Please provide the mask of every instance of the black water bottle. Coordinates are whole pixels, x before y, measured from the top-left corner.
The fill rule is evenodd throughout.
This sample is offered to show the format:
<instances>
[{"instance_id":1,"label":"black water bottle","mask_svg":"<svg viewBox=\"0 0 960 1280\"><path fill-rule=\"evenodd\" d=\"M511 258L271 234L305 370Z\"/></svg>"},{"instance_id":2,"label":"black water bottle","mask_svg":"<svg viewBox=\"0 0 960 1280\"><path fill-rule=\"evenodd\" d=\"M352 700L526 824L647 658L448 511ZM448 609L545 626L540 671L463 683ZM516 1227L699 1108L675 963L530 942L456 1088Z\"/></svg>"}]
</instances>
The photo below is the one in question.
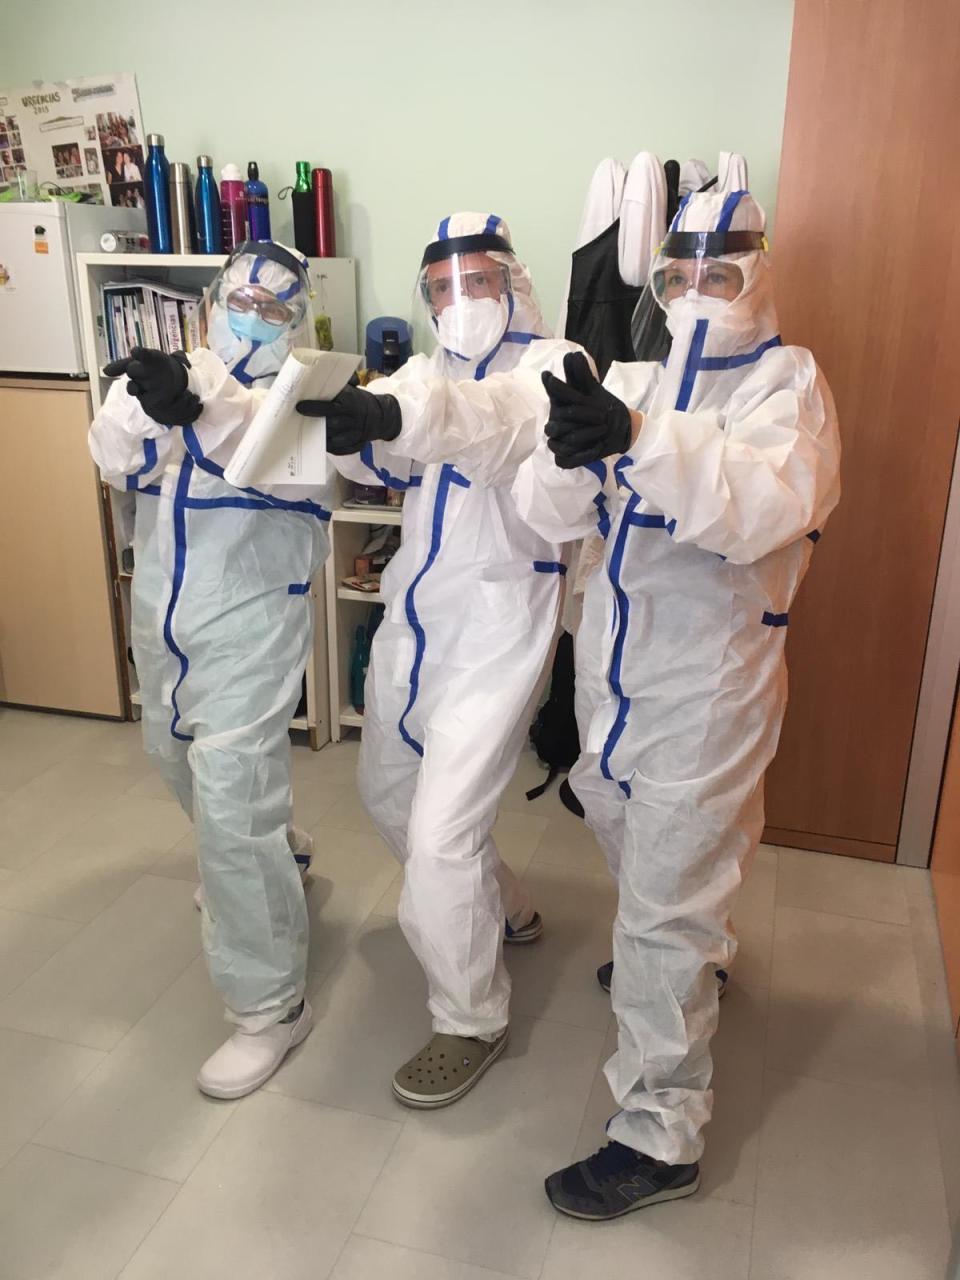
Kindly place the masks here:
<instances>
[{"instance_id":1,"label":"black water bottle","mask_svg":"<svg viewBox=\"0 0 960 1280\"><path fill-rule=\"evenodd\" d=\"M291 194L293 215L295 247L306 256L316 256L316 224L315 203L311 187L310 163L305 161L296 161L297 172L296 181Z\"/></svg>"}]
</instances>

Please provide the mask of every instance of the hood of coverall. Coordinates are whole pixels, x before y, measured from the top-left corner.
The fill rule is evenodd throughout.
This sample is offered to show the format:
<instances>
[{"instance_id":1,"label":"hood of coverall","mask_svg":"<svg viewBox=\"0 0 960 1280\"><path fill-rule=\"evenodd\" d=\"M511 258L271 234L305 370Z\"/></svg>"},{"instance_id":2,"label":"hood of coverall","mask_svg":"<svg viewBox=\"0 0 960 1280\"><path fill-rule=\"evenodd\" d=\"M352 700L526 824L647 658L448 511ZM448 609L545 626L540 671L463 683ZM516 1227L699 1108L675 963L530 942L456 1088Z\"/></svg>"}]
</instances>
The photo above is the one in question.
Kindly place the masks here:
<instances>
[{"instance_id":1,"label":"hood of coverall","mask_svg":"<svg viewBox=\"0 0 960 1280\"><path fill-rule=\"evenodd\" d=\"M764 351L780 342L769 261L764 237L765 213L748 192L708 192L692 194L680 207L651 271L650 286L667 316L667 325L673 340L655 400L656 409L692 410L702 405L722 406L739 383L751 373ZM731 299L711 295L715 284L707 269L713 263L724 269L716 274L736 277L740 285ZM667 270L673 266L679 273L704 272L696 277L697 288L671 298Z\"/></svg>"},{"instance_id":2,"label":"hood of coverall","mask_svg":"<svg viewBox=\"0 0 960 1280\"><path fill-rule=\"evenodd\" d=\"M449 374L456 378L481 378L488 372L510 368L517 362L531 339L551 336L542 315L529 270L514 252L509 227L498 215L467 211L451 214L439 223L424 252L415 292L432 330L446 354ZM481 257L499 265L502 281L499 290L489 290L486 282L478 279L478 261ZM438 263L449 264L449 288L446 298L436 296L435 275ZM469 347L467 351L457 350L460 345Z\"/></svg>"},{"instance_id":3,"label":"hood of coverall","mask_svg":"<svg viewBox=\"0 0 960 1280\"><path fill-rule=\"evenodd\" d=\"M296 346L316 347L307 261L299 252L276 242L246 242L234 249L205 292L204 300L207 322L206 344L239 380L247 384L267 386L278 372L290 350ZM230 322L231 295L246 305L251 297L256 301L273 295L279 306L262 308L275 320L284 312L290 312L277 324L258 323L256 329L263 337L237 334Z\"/></svg>"}]
</instances>

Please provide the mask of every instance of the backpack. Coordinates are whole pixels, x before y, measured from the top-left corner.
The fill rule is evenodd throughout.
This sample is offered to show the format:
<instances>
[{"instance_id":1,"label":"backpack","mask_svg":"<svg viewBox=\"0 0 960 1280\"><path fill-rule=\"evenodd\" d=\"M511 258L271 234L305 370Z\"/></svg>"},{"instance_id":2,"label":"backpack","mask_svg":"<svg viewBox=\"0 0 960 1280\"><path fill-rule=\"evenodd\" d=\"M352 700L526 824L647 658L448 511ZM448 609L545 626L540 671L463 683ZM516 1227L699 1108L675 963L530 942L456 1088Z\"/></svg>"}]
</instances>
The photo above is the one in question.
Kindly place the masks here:
<instances>
[{"instance_id":1,"label":"backpack","mask_svg":"<svg viewBox=\"0 0 960 1280\"><path fill-rule=\"evenodd\" d=\"M580 744L574 706L574 644L572 635L564 631L560 635L552 668L549 694L530 729L530 738L538 757L548 770L548 776L543 784L527 792L527 800L535 799L546 791L559 773L569 770L580 756Z\"/></svg>"}]
</instances>

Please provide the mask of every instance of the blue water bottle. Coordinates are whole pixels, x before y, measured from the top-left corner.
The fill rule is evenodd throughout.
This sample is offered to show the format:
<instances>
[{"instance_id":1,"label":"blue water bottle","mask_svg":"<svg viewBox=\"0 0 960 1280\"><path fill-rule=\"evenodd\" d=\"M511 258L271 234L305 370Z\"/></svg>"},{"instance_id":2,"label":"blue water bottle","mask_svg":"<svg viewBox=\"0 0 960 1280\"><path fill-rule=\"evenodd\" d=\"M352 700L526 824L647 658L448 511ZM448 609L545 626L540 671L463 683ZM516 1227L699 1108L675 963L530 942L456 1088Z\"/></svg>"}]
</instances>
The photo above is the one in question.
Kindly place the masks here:
<instances>
[{"instance_id":1,"label":"blue water bottle","mask_svg":"<svg viewBox=\"0 0 960 1280\"><path fill-rule=\"evenodd\" d=\"M267 241L271 239L269 203L269 193L266 184L260 180L257 162L248 162L248 178L245 189L251 241Z\"/></svg>"},{"instance_id":2,"label":"blue water bottle","mask_svg":"<svg viewBox=\"0 0 960 1280\"><path fill-rule=\"evenodd\" d=\"M169 184L169 163L164 152L164 139L162 135L152 133L147 136L148 153L144 171L144 186L150 247L153 253L173 253L170 207Z\"/></svg>"},{"instance_id":3,"label":"blue water bottle","mask_svg":"<svg viewBox=\"0 0 960 1280\"><path fill-rule=\"evenodd\" d=\"M195 192L197 241L199 254L219 254L223 252L222 241L221 203L217 184L213 174L211 156L201 154L197 158L198 174Z\"/></svg>"}]
</instances>

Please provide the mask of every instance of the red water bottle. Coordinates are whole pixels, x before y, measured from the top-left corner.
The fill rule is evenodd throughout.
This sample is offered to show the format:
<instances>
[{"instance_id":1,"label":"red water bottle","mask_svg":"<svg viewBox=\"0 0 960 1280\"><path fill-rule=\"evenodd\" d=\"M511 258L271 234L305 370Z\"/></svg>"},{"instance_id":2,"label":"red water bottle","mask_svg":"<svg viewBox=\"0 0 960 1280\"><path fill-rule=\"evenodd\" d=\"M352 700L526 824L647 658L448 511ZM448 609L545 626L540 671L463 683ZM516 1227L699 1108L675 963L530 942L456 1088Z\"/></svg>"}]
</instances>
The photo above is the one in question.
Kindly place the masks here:
<instances>
[{"instance_id":1,"label":"red water bottle","mask_svg":"<svg viewBox=\"0 0 960 1280\"><path fill-rule=\"evenodd\" d=\"M312 173L312 185L316 218L317 248L316 252L318 257L336 257L336 241L332 176L331 170L324 168L313 168Z\"/></svg>"}]
</instances>

